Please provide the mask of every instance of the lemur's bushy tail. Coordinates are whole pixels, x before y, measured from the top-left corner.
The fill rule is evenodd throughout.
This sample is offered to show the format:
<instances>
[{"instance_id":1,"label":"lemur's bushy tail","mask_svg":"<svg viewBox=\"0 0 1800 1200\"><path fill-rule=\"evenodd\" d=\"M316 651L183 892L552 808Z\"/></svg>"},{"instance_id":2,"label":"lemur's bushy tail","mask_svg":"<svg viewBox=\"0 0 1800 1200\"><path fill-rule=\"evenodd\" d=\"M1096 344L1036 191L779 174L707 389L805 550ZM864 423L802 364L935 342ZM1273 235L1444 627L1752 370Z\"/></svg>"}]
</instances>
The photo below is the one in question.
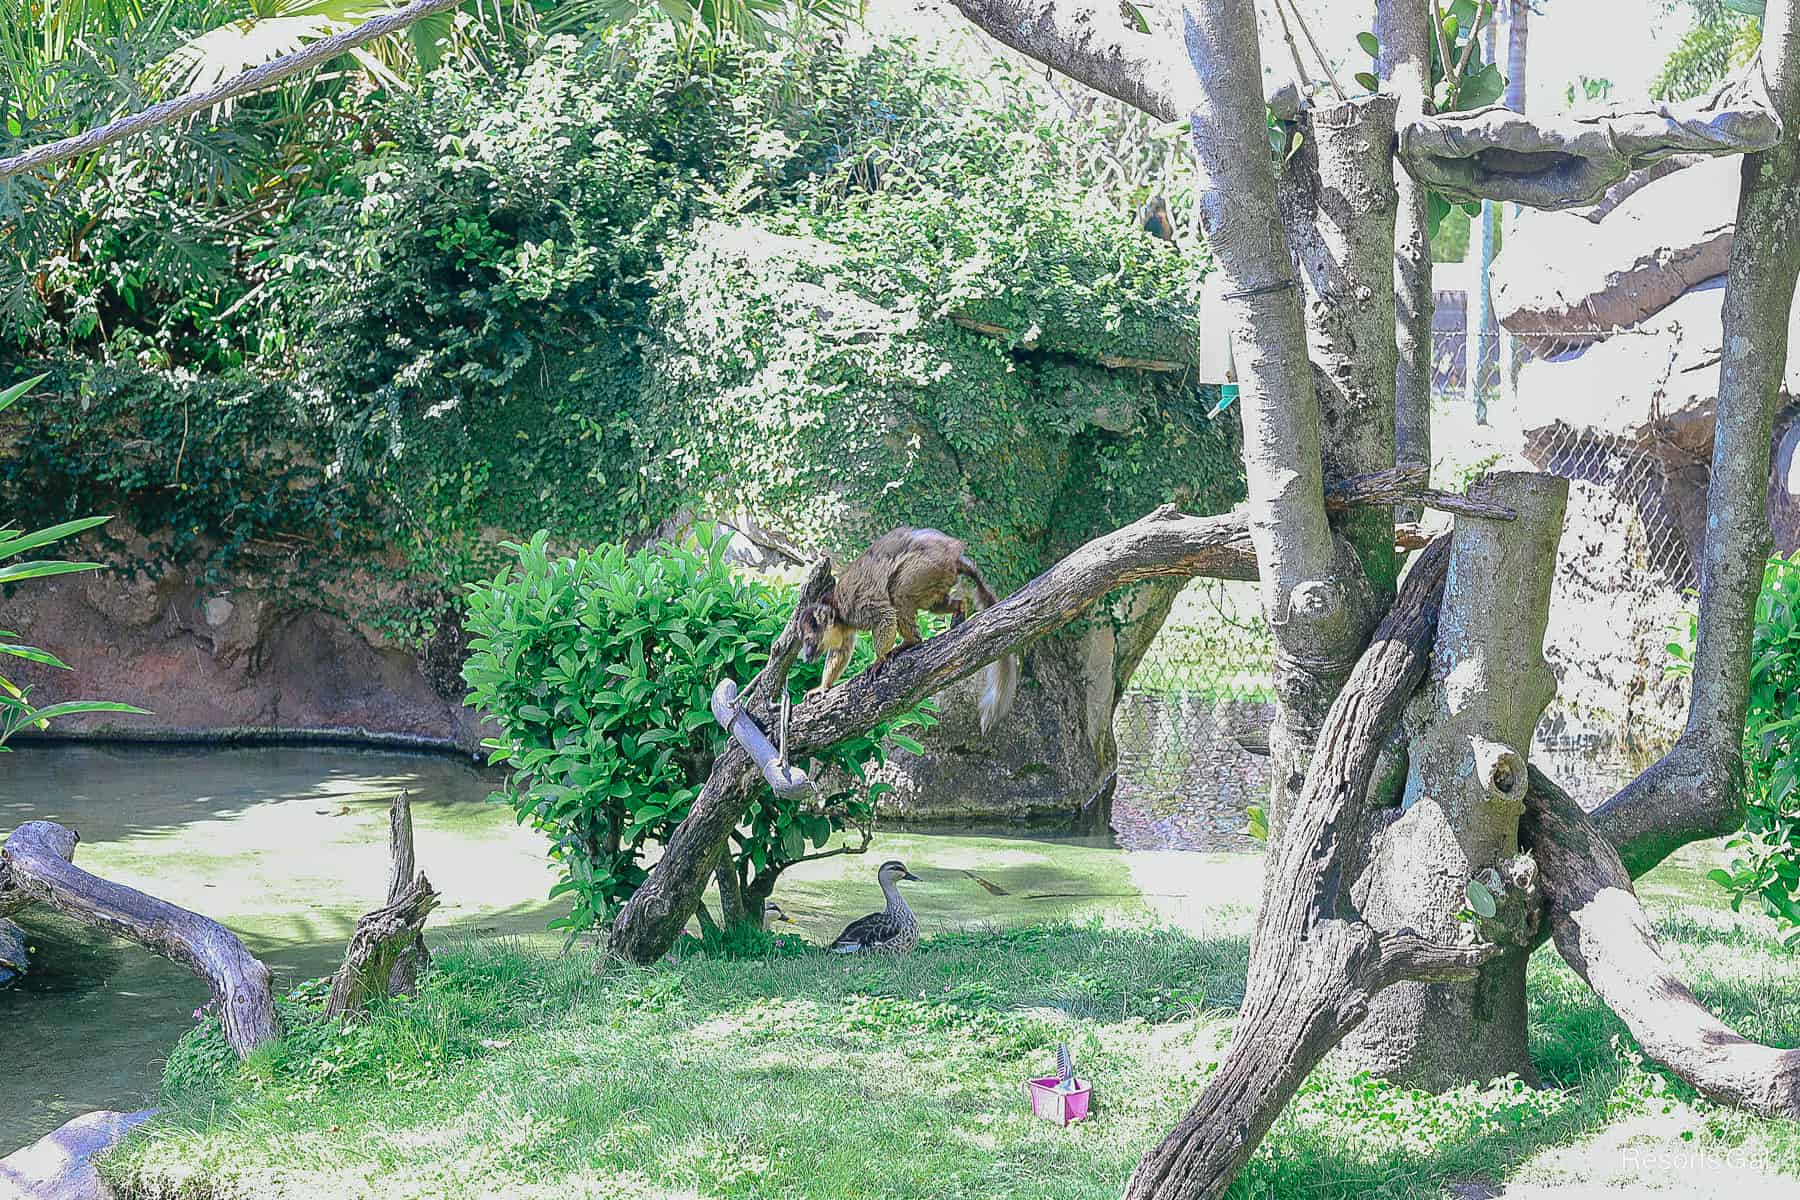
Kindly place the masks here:
<instances>
[{"instance_id":1,"label":"lemur's bushy tail","mask_svg":"<svg viewBox=\"0 0 1800 1200\"><path fill-rule=\"evenodd\" d=\"M984 688L979 704L980 730L985 737L1010 713L1014 703L1020 672L1020 663L1017 655L1006 655L984 668ZM966 554L959 559L958 568L960 574L971 580L975 590L977 603L982 610L992 607L999 601L974 562Z\"/></svg>"}]
</instances>

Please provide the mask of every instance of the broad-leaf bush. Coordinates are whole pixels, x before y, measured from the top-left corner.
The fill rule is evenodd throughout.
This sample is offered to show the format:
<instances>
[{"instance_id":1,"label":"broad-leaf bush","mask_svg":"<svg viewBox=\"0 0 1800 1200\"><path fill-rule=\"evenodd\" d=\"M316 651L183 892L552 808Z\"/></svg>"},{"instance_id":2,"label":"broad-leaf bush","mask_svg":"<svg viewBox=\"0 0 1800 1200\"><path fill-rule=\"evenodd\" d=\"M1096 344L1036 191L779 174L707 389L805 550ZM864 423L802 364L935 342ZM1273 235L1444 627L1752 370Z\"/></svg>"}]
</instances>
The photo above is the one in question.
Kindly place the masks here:
<instances>
[{"instance_id":1,"label":"broad-leaf bush","mask_svg":"<svg viewBox=\"0 0 1800 1200\"><path fill-rule=\"evenodd\" d=\"M464 669L469 699L499 731L485 742L493 762L509 768L507 781L494 797L551 838L551 854L565 873L552 894L570 893L574 908L558 925L576 932L607 921L646 878L649 848L662 843L687 814L727 736L709 711L712 691L722 678L748 687L792 611L793 593L735 573L725 559L726 540L701 540L697 548L664 543L630 552L618 544L556 556L542 532L526 544L506 544L518 560L485 583L470 586L466 621L472 651ZM931 719L917 711L833 746L820 760L795 759L821 786L815 797L783 801L759 783L756 802L732 838L733 869L749 917L755 924L781 870L825 847L846 825L868 825L885 784L869 781L866 768L882 759L884 738L917 748L896 730ZM822 664L796 664L788 682L794 692L817 683Z\"/></svg>"},{"instance_id":2,"label":"broad-leaf bush","mask_svg":"<svg viewBox=\"0 0 1800 1200\"><path fill-rule=\"evenodd\" d=\"M1800 554L1773 557L1769 560L1756 608L1744 753L1746 776L1746 820L1743 830L1727 842L1733 858L1729 870L1715 869L1710 876L1731 893L1734 910L1752 902L1785 927L1783 939L1790 946L1800 945ZM1677 642L1670 647L1685 664L1690 652Z\"/></svg>"}]
</instances>

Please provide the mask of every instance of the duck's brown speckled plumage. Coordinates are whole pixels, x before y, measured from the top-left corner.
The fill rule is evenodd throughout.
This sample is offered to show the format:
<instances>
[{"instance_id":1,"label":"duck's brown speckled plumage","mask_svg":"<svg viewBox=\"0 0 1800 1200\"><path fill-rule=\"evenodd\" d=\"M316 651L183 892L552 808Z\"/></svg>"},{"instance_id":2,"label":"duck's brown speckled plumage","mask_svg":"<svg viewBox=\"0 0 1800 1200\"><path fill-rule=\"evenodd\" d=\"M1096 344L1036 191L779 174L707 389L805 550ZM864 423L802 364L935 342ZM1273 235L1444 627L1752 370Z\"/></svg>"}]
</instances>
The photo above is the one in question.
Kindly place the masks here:
<instances>
[{"instance_id":1,"label":"duck's brown speckled plumage","mask_svg":"<svg viewBox=\"0 0 1800 1200\"><path fill-rule=\"evenodd\" d=\"M918 880L899 860L888 860L878 870L878 878L887 901L885 909L852 921L829 947L833 952L845 954L876 951L903 952L911 950L919 942L919 929L916 917L899 892L897 885L901 879Z\"/></svg>"}]
</instances>

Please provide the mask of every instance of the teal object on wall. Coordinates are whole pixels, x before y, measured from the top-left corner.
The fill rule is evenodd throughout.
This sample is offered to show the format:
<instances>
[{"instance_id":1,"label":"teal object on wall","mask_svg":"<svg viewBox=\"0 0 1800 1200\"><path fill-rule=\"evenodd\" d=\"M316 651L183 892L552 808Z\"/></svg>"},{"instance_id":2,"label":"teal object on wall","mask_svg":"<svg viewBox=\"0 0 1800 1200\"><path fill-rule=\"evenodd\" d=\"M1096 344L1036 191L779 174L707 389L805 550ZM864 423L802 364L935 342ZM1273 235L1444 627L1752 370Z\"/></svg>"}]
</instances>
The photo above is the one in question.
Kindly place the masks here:
<instances>
[{"instance_id":1,"label":"teal object on wall","mask_svg":"<svg viewBox=\"0 0 1800 1200\"><path fill-rule=\"evenodd\" d=\"M1224 412L1238 397L1239 384L1232 382L1221 384L1219 400L1207 415L1211 417L1215 417Z\"/></svg>"}]
</instances>

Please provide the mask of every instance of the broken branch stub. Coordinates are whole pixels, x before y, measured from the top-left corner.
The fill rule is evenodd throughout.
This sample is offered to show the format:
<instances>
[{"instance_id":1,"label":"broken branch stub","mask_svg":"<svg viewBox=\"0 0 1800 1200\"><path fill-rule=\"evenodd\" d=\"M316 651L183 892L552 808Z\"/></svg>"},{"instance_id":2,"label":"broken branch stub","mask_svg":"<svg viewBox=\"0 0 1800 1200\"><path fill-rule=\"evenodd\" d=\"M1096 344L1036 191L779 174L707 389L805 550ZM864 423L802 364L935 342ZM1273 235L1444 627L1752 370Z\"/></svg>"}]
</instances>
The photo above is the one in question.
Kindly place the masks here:
<instances>
[{"instance_id":1,"label":"broken branch stub","mask_svg":"<svg viewBox=\"0 0 1800 1200\"><path fill-rule=\"evenodd\" d=\"M426 919L440 898L421 872L397 899L361 917L346 951L345 961L336 974L326 1008L327 1019L337 1019L366 1011L373 1000L389 996L395 965L419 940Z\"/></svg>"},{"instance_id":2,"label":"broken branch stub","mask_svg":"<svg viewBox=\"0 0 1800 1200\"><path fill-rule=\"evenodd\" d=\"M408 793L403 789L392 803L390 810L390 847L391 863L387 899L388 904L394 904L406 895L416 873L416 861L412 820ZM388 995L415 994L418 980L430 963L430 955L421 932L415 934L412 943L396 956L389 978Z\"/></svg>"},{"instance_id":3,"label":"broken branch stub","mask_svg":"<svg viewBox=\"0 0 1800 1200\"><path fill-rule=\"evenodd\" d=\"M1588 205L1635 170L1675 155L1717 155L1753 153L1773 146L1781 136L1781 123L1764 97L1748 93L1747 85L1700 101L1660 105L1652 110L1584 116L1528 116L1497 105L1461 113L1421 117L1403 127L1400 137L1400 158L1414 177L1453 201L1499 200L1548 210Z\"/></svg>"},{"instance_id":4,"label":"broken branch stub","mask_svg":"<svg viewBox=\"0 0 1800 1200\"><path fill-rule=\"evenodd\" d=\"M74 830L50 821L30 821L19 826L0 847L0 915L36 903L44 903L81 922L134 942L197 973L208 981L229 1045L241 1058L282 1033L273 1003L270 972L236 936L215 921L129 887L93 875L71 864L78 837Z\"/></svg>"}]
</instances>

